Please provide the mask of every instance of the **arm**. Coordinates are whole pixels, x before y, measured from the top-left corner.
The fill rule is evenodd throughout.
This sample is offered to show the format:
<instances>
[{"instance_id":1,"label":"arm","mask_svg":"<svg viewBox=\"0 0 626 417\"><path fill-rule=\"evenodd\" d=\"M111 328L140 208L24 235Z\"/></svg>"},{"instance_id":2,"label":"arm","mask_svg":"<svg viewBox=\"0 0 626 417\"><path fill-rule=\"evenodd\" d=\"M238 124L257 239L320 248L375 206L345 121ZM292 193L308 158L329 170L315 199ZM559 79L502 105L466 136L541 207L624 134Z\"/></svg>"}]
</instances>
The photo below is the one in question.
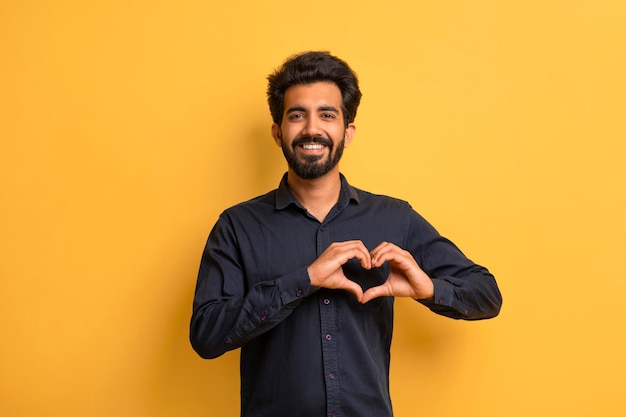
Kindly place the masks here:
<instances>
[{"instance_id":1,"label":"arm","mask_svg":"<svg viewBox=\"0 0 626 417\"><path fill-rule=\"evenodd\" d=\"M380 286L371 288L365 292L362 301L366 302L378 296L397 296L412 297L429 308L435 313L456 319L474 320L492 318L499 314L502 298L494 277L487 269L470 261L452 242L440 235L435 229L416 213L412 211L409 215L407 245L410 250L404 250L391 243L384 242L371 252L372 266L380 266L385 262L389 262L391 271L386 282Z\"/></svg>"},{"instance_id":2,"label":"arm","mask_svg":"<svg viewBox=\"0 0 626 417\"><path fill-rule=\"evenodd\" d=\"M259 335L269 330L286 318L306 295L315 290L310 284L306 266L286 275L258 283L247 289L246 274L242 265L236 237L228 217L223 215L212 230L203 253L194 297L193 310L190 326L190 341L195 351L203 358L215 358L226 352L240 347Z\"/></svg>"},{"instance_id":3,"label":"arm","mask_svg":"<svg viewBox=\"0 0 626 417\"><path fill-rule=\"evenodd\" d=\"M476 264L466 257L454 243L439 234L429 223L414 211L411 217L412 230L416 231L418 235L409 237L416 244L415 256L423 270L431 277L434 287L434 294L432 298L417 300L436 313L454 319L475 320L493 318L499 314L502 303L502 297L494 276L483 266Z\"/></svg>"},{"instance_id":4,"label":"arm","mask_svg":"<svg viewBox=\"0 0 626 417\"><path fill-rule=\"evenodd\" d=\"M432 298L417 300L437 314L455 319L476 320L493 318L499 314L502 303L502 297L494 277L485 267L475 264L465 257L455 245L443 237L439 238L426 248L426 256L432 252L434 259L443 254L443 263L431 266L429 261L424 261L428 266L434 287L434 294Z\"/></svg>"}]
</instances>

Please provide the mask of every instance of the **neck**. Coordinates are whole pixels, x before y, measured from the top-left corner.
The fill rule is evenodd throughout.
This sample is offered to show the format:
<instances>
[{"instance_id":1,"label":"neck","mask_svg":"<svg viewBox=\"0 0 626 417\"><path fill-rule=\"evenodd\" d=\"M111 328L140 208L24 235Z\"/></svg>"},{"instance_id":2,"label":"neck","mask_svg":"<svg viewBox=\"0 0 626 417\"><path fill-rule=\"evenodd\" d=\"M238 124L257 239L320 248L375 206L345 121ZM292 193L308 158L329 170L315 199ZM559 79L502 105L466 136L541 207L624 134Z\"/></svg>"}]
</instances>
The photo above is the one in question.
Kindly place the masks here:
<instances>
[{"instance_id":1,"label":"neck","mask_svg":"<svg viewBox=\"0 0 626 417\"><path fill-rule=\"evenodd\" d=\"M303 179L297 176L293 171L289 170L287 181L291 191L296 198L309 213L314 216L322 223L328 213L338 201L341 187L340 175L338 169L336 169L319 178L308 180Z\"/></svg>"}]
</instances>

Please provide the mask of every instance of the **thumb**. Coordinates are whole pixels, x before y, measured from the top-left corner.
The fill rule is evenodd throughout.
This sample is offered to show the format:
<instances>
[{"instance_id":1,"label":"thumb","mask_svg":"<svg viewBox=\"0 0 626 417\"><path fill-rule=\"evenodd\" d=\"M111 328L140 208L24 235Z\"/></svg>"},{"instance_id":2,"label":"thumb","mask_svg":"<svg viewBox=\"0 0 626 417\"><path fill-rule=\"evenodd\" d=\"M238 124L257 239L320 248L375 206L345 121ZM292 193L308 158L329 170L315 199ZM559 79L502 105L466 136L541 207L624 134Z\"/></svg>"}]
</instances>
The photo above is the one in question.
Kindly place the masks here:
<instances>
[{"instance_id":1,"label":"thumb","mask_svg":"<svg viewBox=\"0 0 626 417\"><path fill-rule=\"evenodd\" d=\"M342 288L350 292L356 296L357 300L357 301L362 302L363 292L362 288L357 283L346 278L346 280Z\"/></svg>"},{"instance_id":2,"label":"thumb","mask_svg":"<svg viewBox=\"0 0 626 417\"><path fill-rule=\"evenodd\" d=\"M384 285L380 285L378 286L372 287L367 290L366 290L361 299L361 303L364 304L372 300L373 299L384 296L388 296L390 295L387 289Z\"/></svg>"}]
</instances>

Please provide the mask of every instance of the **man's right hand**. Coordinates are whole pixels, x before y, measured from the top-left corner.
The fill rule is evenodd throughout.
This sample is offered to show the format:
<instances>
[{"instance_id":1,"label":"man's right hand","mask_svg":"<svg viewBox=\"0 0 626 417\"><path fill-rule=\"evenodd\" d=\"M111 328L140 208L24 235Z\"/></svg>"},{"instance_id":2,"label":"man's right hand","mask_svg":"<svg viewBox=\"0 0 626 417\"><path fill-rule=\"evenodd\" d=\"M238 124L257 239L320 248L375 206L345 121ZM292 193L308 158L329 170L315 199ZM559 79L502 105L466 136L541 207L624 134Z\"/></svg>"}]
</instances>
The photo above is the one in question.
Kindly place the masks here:
<instances>
[{"instance_id":1,"label":"man's right hand","mask_svg":"<svg viewBox=\"0 0 626 417\"><path fill-rule=\"evenodd\" d=\"M370 253L365 246L360 240L352 240L354 241L336 242L331 244L307 269L312 285L319 287L333 289L344 289L354 294L359 302L361 301L363 294L362 288L355 282L348 279L343 273L342 266L353 258L357 258L364 269L371 269L371 260Z\"/></svg>"}]
</instances>

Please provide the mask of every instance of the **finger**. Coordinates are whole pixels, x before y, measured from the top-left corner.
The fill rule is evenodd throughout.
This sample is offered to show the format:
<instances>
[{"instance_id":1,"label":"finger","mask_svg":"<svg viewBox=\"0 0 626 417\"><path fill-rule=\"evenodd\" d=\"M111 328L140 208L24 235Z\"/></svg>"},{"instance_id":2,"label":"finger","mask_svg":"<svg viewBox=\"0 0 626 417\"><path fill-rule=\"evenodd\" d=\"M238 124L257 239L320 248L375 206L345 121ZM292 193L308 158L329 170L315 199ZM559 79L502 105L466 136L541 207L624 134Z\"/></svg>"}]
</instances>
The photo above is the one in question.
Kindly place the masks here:
<instances>
[{"instance_id":1,"label":"finger","mask_svg":"<svg viewBox=\"0 0 626 417\"><path fill-rule=\"evenodd\" d=\"M371 257L370 252L367 248L362 242L363 241L357 241L357 248L358 252L363 256L357 258L360 260L361 266L365 269L371 269Z\"/></svg>"},{"instance_id":2,"label":"finger","mask_svg":"<svg viewBox=\"0 0 626 417\"><path fill-rule=\"evenodd\" d=\"M389 261L400 261L404 255L406 257L407 252L401 249L397 246L391 243L383 242L376 248L370 253L372 265L376 267L381 266L384 262Z\"/></svg>"},{"instance_id":3,"label":"finger","mask_svg":"<svg viewBox=\"0 0 626 417\"><path fill-rule=\"evenodd\" d=\"M357 301L362 302L363 294L362 288L356 283L355 282L348 279L347 278L342 288L354 294L357 299Z\"/></svg>"},{"instance_id":4,"label":"finger","mask_svg":"<svg viewBox=\"0 0 626 417\"><path fill-rule=\"evenodd\" d=\"M381 266L384 261L381 261L381 254L384 253L385 249L389 244L388 242L381 242L377 247L370 252L370 254L372 266L377 267Z\"/></svg>"},{"instance_id":5,"label":"finger","mask_svg":"<svg viewBox=\"0 0 626 417\"><path fill-rule=\"evenodd\" d=\"M408 271L415 268L421 271L421 269L414 258L411 253L392 244L388 244L384 246L379 246L376 250L372 252L372 265L375 267L379 267L385 262L389 262L392 266L400 269L404 271Z\"/></svg>"},{"instance_id":6,"label":"finger","mask_svg":"<svg viewBox=\"0 0 626 417\"><path fill-rule=\"evenodd\" d=\"M388 289L383 285L372 287L365 291L360 301L364 304L376 298L383 296L387 296L391 295Z\"/></svg>"},{"instance_id":7,"label":"finger","mask_svg":"<svg viewBox=\"0 0 626 417\"><path fill-rule=\"evenodd\" d=\"M368 270L372 268L372 262L371 257L369 253L365 253L362 257L357 257L359 260L361 265L364 269L368 269Z\"/></svg>"},{"instance_id":8,"label":"finger","mask_svg":"<svg viewBox=\"0 0 626 417\"><path fill-rule=\"evenodd\" d=\"M371 269L371 258L370 253L363 243L361 241L358 240L354 241L340 242L341 250L340 248L342 257L341 262L342 265L348 262L350 259L355 258L359 260L361 265L364 269Z\"/></svg>"}]
</instances>

